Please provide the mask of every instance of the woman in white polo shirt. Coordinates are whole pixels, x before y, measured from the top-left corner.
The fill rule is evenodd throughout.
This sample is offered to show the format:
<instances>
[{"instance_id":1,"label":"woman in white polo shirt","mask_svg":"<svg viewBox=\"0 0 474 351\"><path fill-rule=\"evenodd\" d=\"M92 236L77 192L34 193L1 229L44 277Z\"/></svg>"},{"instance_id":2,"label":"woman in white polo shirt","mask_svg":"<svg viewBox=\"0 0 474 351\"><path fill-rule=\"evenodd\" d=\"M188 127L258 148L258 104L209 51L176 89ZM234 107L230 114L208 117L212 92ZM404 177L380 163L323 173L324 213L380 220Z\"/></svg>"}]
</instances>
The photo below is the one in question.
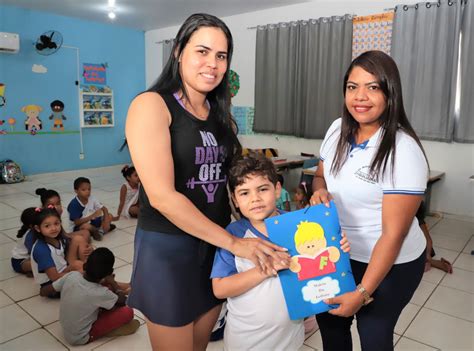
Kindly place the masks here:
<instances>
[{"instance_id":1,"label":"woman in white polo shirt","mask_svg":"<svg viewBox=\"0 0 474 351\"><path fill-rule=\"evenodd\" d=\"M344 79L345 106L342 118L333 122L326 135L320 150L321 159L313 183L314 194L311 199L312 204L323 203L330 207L329 200L333 199L337 207L342 228L346 233L351 245L351 266L357 286L356 290L325 301L329 304L339 304L338 308L317 316L325 351L336 351L352 350L350 327L355 314L357 318L357 326L363 350L393 350L393 331L400 314L413 295L422 277L424 266L426 241L415 217L426 187L428 172L428 163L421 144L409 122L404 110L399 72L395 63L388 55L379 51L369 51L356 58L349 67Z\"/></svg>"}]
</instances>

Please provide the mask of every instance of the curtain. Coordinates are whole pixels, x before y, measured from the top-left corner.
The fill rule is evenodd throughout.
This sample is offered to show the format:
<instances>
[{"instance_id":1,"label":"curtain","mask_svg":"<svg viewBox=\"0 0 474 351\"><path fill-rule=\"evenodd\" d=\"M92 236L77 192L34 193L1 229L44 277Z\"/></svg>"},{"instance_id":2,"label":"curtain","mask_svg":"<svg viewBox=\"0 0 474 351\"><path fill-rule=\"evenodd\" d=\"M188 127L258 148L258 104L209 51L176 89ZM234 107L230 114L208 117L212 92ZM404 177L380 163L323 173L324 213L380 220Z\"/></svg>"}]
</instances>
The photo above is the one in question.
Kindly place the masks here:
<instances>
[{"instance_id":1,"label":"curtain","mask_svg":"<svg viewBox=\"0 0 474 351\"><path fill-rule=\"evenodd\" d=\"M345 71L351 62L352 20L350 15L263 26L257 27L255 89L255 108L254 131L259 132L286 134L309 138L323 138L326 131L333 120L339 117L342 112L343 102L342 84Z\"/></svg>"},{"instance_id":2,"label":"curtain","mask_svg":"<svg viewBox=\"0 0 474 351\"><path fill-rule=\"evenodd\" d=\"M174 39L170 39L168 40L164 40L162 43L162 66L163 68L166 64L168 60L171 53L172 48L174 43Z\"/></svg>"},{"instance_id":3,"label":"curtain","mask_svg":"<svg viewBox=\"0 0 474 351\"><path fill-rule=\"evenodd\" d=\"M296 85L298 73L298 50L299 26L297 22L290 22L277 25L257 26L256 53L255 92L255 104L254 131L270 133L288 134L293 135L295 131L293 119L296 102Z\"/></svg>"},{"instance_id":4,"label":"curtain","mask_svg":"<svg viewBox=\"0 0 474 351\"><path fill-rule=\"evenodd\" d=\"M351 62L352 44L352 18L349 16L335 17L309 21L300 27L301 32L299 54L299 70L296 90L298 99L295 108L295 136L323 139L327 130L333 121L342 115L344 101L343 94L343 78L346 71Z\"/></svg>"},{"instance_id":5,"label":"curtain","mask_svg":"<svg viewBox=\"0 0 474 351\"><path fill-rule=\"evenodd\" d=\"M464 5L461 29L461 46L460 69L460 107L459 116L455 128L455 141L459 142L474 143L474 54L474 7L473 0L468 0Z\"/></svg>"},{"instance_id":6,"label":"curtain","mask_svg":"<svg viewBox=\"0 0 474 351\"><path fill-rule=\"evenodd\" d=\"M443 141L452 141L453 137L455 100L459 37L461 17L461 7L460 0L442 0L438 2L422 3L411 6L403 5L396 6L392 39L392 56L397 63L399 68L402 82L405 108L409 119L418 136L423 139Z\"/></svg>"}]
</instances>

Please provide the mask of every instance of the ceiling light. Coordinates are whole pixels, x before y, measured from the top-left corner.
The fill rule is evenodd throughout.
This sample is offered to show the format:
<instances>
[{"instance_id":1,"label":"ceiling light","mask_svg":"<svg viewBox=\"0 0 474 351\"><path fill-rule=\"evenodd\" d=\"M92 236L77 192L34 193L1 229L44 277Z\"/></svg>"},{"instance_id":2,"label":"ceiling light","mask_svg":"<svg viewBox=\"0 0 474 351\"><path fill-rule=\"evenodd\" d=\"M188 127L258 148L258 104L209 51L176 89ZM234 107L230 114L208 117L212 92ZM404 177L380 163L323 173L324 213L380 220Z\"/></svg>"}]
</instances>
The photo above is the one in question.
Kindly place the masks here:
<instances>
[{"instance_id":1,"label":"ceiling light","mask_svg":"<svg viewBox=\"0 0 474 351\"><path fill-rule=\"evenodd\" d=\"M116 14L115 13L111 11L111 12L108 13L109 20L110 19L112 20L116 18Z\"/></svg>"},{"instance_id":2,"label":"ceiling light","mask_svg":"<svg viewBox=\"0 0 474 351\"><path fill-rule=\"evenodd\" d=\"M114 7L115 5L115 0L108 0L108 6L110 7Z\"/></svg>"}]
</instances>

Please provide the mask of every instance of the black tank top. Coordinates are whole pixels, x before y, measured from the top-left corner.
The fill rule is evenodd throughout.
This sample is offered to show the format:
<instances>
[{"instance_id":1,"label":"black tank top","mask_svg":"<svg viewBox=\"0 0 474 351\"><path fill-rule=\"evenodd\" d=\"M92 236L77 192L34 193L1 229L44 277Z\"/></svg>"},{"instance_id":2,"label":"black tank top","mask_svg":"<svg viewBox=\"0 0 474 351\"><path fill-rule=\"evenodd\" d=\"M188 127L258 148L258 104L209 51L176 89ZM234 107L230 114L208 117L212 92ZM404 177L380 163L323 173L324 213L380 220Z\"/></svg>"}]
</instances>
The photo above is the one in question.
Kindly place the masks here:
<instances>
[{"instance_id":1,"label":"black tank top","mask_svg":"<svg viewBox=\"0 0 474 351\"><path fill-rule=\"evenodd\" d=\"M216 110L211 106L208 119L204 121L197 119L180 105L173 95L163 95L162 96L171 114L172 121L170 126L171 144L174 164L175 184L176 190L184 195L203 213L211 220L223 227L230 223L230 208L227 190L228 169L232 152L232 143L223 128L218 122L215 115ZM151 206L144 188L140 187L139 197L140 207L137 226L145 230L173 234L186 234L158 211Z\"/></svg>"}]
</instances>

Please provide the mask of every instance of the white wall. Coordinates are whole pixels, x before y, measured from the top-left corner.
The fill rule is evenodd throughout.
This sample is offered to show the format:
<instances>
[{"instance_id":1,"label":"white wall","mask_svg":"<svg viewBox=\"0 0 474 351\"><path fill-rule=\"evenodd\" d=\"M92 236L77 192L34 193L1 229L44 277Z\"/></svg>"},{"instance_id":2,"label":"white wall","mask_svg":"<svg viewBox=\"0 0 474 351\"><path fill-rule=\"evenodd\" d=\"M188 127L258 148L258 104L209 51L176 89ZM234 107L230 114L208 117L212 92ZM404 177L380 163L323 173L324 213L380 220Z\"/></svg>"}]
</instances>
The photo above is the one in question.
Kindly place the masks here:
<instances>
[{"instance_id":1,"label":"white wall","mask_svg":"<svg viewBox=\"0 0 474 351\"><path fill-rule=\"evenodd\" d=\"M362 1L340 0L314 0L310 2L222 18L229 27L232 32L234 40L234 55L232 61L232 69L240 74L240 91L232 101L235 106L254 106L255 52L255 44L256 36L255 29L247 28L263 24L347 14L366 15L384 12L385 8L392 8L398 4L413 4L419 1L408 0L402 1L384 0ZM431 202L431 210L474 219L474 182L469 182L469 177L474 174L474 146L470 144L443 143L423 141L424 146L432 169L445 171L446 175L444 179L434 185ZM257 134L253 136L244 136L240 138L244 146L251 147L274 147L279 149L281 154L297 154L301 152L307 152L319 154L320 140L314 140L282 136ZM162 63L162 45L155 43L161 40L172 38L176 35L179 26L165 28L145 32L146 54L146 81L149 86L158 76L161 71Z\"/></svg>"}]
</instances>

